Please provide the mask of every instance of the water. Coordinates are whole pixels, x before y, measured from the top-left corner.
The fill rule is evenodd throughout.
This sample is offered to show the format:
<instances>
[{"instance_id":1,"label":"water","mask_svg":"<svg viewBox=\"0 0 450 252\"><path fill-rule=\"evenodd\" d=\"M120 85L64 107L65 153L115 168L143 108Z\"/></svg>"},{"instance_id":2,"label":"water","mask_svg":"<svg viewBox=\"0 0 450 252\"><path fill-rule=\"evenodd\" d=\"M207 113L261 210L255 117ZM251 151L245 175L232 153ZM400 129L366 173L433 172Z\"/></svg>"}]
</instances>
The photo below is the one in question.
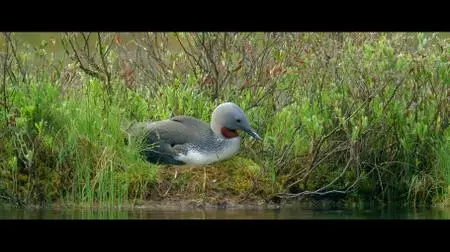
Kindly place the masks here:
<instances>
[{"instance_id":1,"label":"water","mask_svg":"<svg viewBox=\"0 0 450 252\"><path fill-rule=\"evenodd\" d=\"M0 206L0 219L143 219L245 219L303 219L307 220L314 219L450 219L450 208L432 208L424 209L402 208L374 208L360 209L346 208L342 209L320 208L311 208L299 206L289 207L278 209L251 210L241 209L202 209L158 210L147 208L109 209L88 209L74 208L68 209L46 208L29 208L6 206Z\"/></svg>"}]
</instances>

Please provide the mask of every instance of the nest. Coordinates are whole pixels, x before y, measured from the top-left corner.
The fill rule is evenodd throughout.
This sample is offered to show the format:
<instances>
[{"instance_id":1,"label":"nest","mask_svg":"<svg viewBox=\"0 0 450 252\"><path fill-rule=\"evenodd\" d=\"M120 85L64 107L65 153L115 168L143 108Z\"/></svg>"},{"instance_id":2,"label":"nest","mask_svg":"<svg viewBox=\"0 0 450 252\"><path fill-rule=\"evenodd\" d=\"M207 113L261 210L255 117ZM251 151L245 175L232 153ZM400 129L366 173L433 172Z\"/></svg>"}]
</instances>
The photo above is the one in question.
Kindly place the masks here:
<instances>
[{"instance_id":1,"label":"nest","mask_svg":"<svg viewBox=\"0 0 450 252\"><path fill-rule=\"evenodd\" d=\"M244 204L263 204L267 202L273 192L271 183L258 165L251 161L240 157L236 157L230 160L209 165L199 166L188 165L178 166L165 166L160 168L158 181L149 195L150 200L188 202L188 204L199 206L206 205L222 207L233 205Z\"/></svg>"}]
</instances>

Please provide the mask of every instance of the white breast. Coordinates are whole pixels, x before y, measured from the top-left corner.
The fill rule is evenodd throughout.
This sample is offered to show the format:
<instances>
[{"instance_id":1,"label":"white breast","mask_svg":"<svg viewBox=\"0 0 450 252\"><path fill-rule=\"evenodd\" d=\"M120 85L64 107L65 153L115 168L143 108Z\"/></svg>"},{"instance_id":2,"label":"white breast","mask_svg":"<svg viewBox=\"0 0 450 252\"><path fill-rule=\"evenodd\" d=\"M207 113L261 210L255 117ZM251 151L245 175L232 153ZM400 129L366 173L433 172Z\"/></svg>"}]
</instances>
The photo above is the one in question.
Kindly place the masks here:
<instances>
[{"instance_id":1,"label":"white breast","mask_svg":"<svg viewBox=\"0 0 450 252\"><path fill-rule=\"evenodd\" d=\"M223 148L218 151L214 152L200 152L196 150L189 150L186 155L180 155L175 158L188 164L202 165L207 164L227 159L235 155L239 151L240 147L240 137L234 137L236 138L225 140L229 142Z\"/></svg>"}]
</instances>

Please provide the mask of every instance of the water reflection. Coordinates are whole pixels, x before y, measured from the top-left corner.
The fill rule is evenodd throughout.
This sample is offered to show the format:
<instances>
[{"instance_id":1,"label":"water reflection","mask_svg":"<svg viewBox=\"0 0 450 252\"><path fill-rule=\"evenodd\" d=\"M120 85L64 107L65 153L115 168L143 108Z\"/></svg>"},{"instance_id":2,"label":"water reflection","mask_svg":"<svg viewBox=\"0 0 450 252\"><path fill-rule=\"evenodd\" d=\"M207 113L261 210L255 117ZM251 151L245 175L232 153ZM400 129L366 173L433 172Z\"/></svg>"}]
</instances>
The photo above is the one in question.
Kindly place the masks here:
<instances>
[{"instance_id":1,"label":"water reflection","mask_svg":"<svg viewBox=\"0 0 450 252\"><path fill-rule=\"evenodd\" d=\"M365 209L334 209L295 207L290 207L279 209L252 210L238 209L203 209L159 210L144 208L119 209L115 208L107 209L88 209L84 208L80 209L32 208L23 208L8 206L0 206L0 219L450 219L450 209L422 209L388 208L377 209L373 208Z\"/></svg>"}]
</instances>

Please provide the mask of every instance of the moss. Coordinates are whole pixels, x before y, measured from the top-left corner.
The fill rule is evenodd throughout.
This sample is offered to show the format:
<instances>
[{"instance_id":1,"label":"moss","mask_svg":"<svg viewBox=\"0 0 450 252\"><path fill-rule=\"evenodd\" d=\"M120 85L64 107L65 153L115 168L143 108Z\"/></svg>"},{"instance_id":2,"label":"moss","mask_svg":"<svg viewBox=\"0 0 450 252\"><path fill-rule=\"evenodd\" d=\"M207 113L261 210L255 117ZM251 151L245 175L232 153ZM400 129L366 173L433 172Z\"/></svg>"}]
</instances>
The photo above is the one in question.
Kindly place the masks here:
<instances>
[{"instance_id":1,"label":"moss","mask_svg":"<svg viewBox=\"0 0 450 252\"><path fill-rule=\"evenodd\" d=\"M276 188L263 172L261 167L253 161L239 156L237 156L229 160L208 165L200 166L185 165L181 166L164 166L160 167L159 177L150 194L149 199L170 200L191 200L199 202L203 204L217 204L222 205L246 202L264 202L269 201Z\"/></svg>"}]
</instances>

